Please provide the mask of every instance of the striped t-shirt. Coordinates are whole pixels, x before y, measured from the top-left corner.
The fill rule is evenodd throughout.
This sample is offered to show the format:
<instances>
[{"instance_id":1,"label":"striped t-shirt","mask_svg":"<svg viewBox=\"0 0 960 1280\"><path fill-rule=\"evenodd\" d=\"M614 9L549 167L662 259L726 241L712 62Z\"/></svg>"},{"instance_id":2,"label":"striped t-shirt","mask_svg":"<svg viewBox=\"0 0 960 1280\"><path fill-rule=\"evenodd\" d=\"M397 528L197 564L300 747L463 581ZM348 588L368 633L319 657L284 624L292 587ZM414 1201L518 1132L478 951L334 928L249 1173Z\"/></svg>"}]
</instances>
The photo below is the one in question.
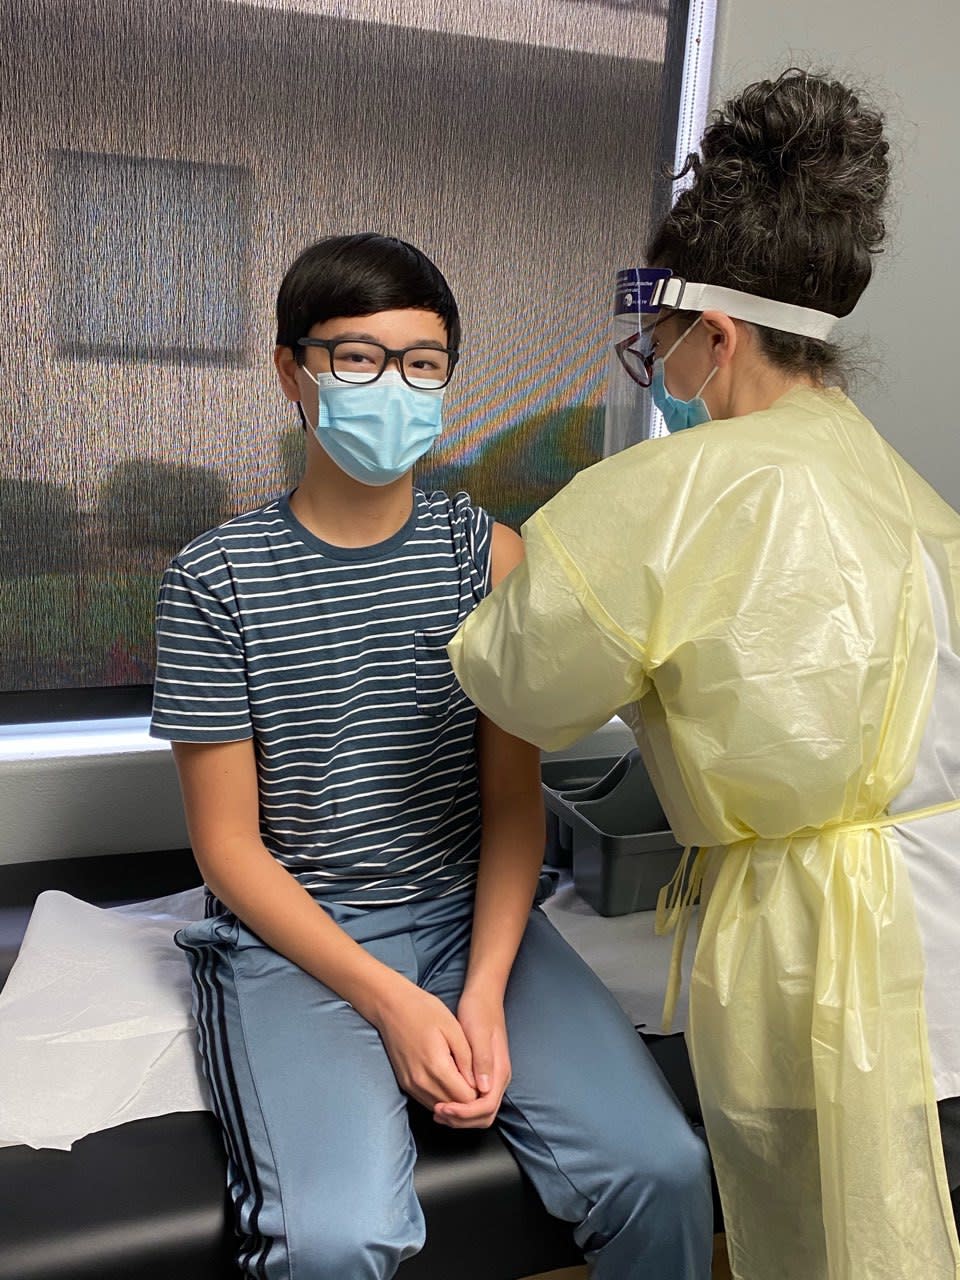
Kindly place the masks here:
<instances>
[{"instance_id":1,"label":"striped t-shirt","mask_svg":"<svg viewBox=\"0 0 960 1280\"><path fill-rule=\"evenodd\" d=\"M151 734L184 742L223 742L254 738L258 772L261 834L266 846L308 889L332 902L369 906L446 896L474 883L479 849L479 792L474 737L476 710L455 679L445 648L459 625L488 591L492 519L466 496L415 491L412 516L393 537L369 548L341 548L324 543L296 520L286 496L201 536L176 557L164 576L157 608L158 657Z\"/></svg>"}]
</instances>

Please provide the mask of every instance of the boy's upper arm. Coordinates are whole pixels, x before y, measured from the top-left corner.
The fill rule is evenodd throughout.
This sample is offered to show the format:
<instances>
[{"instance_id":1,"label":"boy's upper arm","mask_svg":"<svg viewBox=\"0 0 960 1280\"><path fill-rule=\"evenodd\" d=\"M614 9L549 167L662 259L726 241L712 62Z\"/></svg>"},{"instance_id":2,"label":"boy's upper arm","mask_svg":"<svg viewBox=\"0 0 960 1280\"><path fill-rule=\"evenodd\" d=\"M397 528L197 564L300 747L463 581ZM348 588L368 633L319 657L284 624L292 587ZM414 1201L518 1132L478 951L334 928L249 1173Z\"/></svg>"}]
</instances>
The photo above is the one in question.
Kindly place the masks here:
<instances>
[{"instance_id":1,"label":"boy's upper arm","mask_svg":"<svg viewBox=\"0 0 960 1280\"><path fill-rule=\"evenodd\" d=\"M524 559L524 548L522 538L507 526L494 522L491 538L491 586L495 587Z\"/></svg>"},{"instance_id":2,"label":"boy's upper arm","mask_svg":"<svg viewBox=\"0 0 960 1280\"><path fill-rule=\"evenodd\" d=\"M198 858L221 849L227 841L260 841L258 783L253 740L248 738L231 742L173 742L172 747L178 771L192 847Z\"/></svg>"}]
</instances>

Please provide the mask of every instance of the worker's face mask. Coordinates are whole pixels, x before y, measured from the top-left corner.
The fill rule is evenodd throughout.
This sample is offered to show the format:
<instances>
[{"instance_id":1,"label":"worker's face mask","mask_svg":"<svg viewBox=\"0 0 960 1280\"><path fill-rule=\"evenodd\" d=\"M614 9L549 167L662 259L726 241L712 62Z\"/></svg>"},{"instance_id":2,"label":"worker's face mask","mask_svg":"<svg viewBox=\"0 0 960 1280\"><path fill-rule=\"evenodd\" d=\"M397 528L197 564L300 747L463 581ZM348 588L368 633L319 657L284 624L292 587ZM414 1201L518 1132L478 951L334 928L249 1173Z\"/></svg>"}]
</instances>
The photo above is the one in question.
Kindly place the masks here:
<instances>
[{"instance_id":1,"label":"worker's face mask","mask_svg":"<svg viewBox=\"0 0 960 1280\"><path fill-rule=\"evenodd\" d=\"M713 367L693 398L685 400L673 396L666 387L664 369L666 361L700 321L700 316L683 332L662 357L654 359L650 388L652 400L662 416L668 432L673 433L703 424L711 419L711 414L702 397L702 392L717 372L718 366Z\"/></svg>"},{"instance_id":2,"label":"worker's face mask","mask_svg":"<svg viewBox=\"0 0 960 1280\"><path fill-rule=\"evenodd\" d=\"M399 371L387 369L375 382L354 383L343 380L350 375L314 374L304 367L303 372L318 388L317 422L312 424L304 417L323 449L344 472L359 482L371 486L384 486L403 476L432 446L442 430L441 412L444 389L413 388L404 383Z\"/></svg>"}]
</instances>

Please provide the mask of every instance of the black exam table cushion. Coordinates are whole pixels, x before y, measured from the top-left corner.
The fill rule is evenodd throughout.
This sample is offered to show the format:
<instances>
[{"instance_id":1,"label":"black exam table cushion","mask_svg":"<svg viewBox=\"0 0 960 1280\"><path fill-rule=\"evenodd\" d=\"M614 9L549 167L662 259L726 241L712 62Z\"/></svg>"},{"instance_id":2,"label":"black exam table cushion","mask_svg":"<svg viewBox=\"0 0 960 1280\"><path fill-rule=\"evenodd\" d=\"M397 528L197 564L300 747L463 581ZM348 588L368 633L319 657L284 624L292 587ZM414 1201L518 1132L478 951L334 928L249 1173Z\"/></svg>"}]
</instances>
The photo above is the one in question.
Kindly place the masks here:
<instances>
[{"instance_id":1,"label":"black exam table cushion","mask_svg":"<svg viewBox=\"0 0 960 1280\"><path fill-rule=\"evenodd\" d=\"M232 1216L225 1195L225 1165L216 1121L209 1112L192 1112L141 1120L86 1137L70 1153L15 1147L0 1150L0 1205L3 1219L0 1270L1 1280L234 1280ZM428 1225L425 1249L399 1267L401 1280L508 1280L580 1262L570 1226L550 1218L495 1130L461 1133L439 1128L421 1108L411 1108L419 1155L414 1179Z\"/></svg>"}]
</instances>

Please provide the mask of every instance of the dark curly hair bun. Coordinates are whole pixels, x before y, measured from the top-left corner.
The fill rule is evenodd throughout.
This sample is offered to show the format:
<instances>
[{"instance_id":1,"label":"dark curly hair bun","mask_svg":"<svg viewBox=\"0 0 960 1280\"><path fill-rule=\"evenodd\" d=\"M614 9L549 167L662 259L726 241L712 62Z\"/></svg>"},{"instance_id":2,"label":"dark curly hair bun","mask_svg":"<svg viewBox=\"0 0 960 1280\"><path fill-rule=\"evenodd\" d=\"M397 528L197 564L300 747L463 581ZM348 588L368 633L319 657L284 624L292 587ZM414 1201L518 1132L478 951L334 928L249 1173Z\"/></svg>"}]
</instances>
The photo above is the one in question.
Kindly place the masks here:
<instances>
[{"instance_id":1,"label":"dark curly hair bun","mask_svg":"<svg viewBox=\"0 0 960 1280\"><path fill-rule=\"evenodd\" d=\"M714 114L701 142L701 155L690 157L682 173L693 172L693 184L681 195L648 245L647 259L691 280L721 285L843 316L852 310L871 277L873 255L880 251L884 236L883 206L889 182L888 144L883 135L883 117L841 82L792 68L775 79L752 84Z\"/></svg>"}]
</instances>

